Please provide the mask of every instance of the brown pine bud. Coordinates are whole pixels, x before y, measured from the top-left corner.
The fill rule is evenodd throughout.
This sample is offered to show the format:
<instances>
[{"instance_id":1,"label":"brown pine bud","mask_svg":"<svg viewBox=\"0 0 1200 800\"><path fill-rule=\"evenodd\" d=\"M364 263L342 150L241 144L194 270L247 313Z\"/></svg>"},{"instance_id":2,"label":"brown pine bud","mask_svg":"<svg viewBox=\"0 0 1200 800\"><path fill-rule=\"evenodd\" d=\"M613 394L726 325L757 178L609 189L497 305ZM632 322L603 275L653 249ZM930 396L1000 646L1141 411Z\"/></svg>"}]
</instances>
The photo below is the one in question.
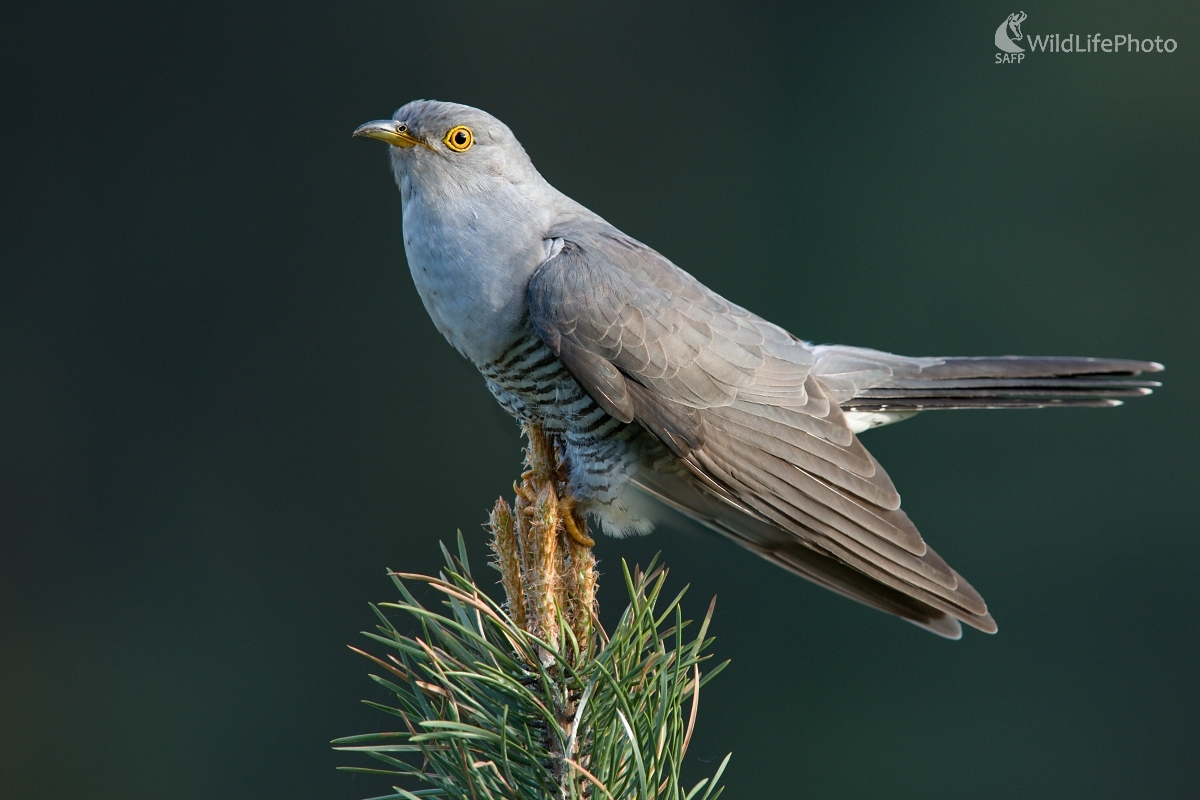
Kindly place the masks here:
<instances>
[{"instance_id":1,"label":"brown pine bud","mask_svg":"<svg viewBox=\"0 0 1200 800\"><path fill-rule=\"evenodd\" d=\"M501 574L501 581L506 594L508 611L513 620L520 628L525 629L527 625L527 617L524 588L521 577L521 558L520 547L516 535L513 511L503 499L498 499L490 516L488 525L492 534L491 546L495 557L495 562Z\"/></svg>"}]
</instances>

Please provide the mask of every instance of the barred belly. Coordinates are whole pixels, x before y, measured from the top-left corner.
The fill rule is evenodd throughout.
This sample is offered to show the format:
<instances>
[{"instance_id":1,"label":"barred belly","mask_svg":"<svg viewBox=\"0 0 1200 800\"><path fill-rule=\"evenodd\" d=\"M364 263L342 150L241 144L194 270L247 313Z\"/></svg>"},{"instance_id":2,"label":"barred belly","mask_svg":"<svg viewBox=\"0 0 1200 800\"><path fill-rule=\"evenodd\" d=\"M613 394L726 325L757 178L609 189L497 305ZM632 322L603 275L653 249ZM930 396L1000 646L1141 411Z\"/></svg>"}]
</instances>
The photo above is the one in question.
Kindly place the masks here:
<instances>
[{"instance_id":1,"label":"barred belly","mask_svg":"<svg viewBox=\"0 0 1200 800\"><path fill-rule=\"evenodd\" d=\"M606 534L618 536L649 532L652 524L632 513L622 498L630 475L655 448L639 425L619 421L603 410L580 386L526 320L521 334L498 358L479 366L490 390L502 407L519 421L539 424L560 440L570 471L571 489L584 511L598 519Z\"/></svg>"}]
</instances>

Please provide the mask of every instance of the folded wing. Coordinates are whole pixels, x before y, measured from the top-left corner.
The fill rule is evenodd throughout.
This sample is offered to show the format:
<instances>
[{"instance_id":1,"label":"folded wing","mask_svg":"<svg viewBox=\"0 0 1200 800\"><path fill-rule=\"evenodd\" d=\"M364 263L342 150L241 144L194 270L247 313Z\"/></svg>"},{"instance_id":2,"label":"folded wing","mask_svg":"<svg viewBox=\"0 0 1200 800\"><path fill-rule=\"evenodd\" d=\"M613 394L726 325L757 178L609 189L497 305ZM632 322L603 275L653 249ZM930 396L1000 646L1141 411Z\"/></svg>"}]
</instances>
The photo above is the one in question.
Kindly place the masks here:
<instances>
[{"instance_id":1,"label":"folded wing","mask_svg":"<svg viewBox=\"0 0 1200 800\"><path fill-rule=\"evenodd\" d=\"M815 352L780 328L719 297L658 254L612 228L589 222L562 226L550 235L563 239L564 247L531 278L528 295L531 320L542 338L591 397L617 419L642 425L675 455L683 469L676 474L648 474L637 479L644 489L782 566L824 586L950 637L959 634L958 620L990 633L996 626L979 594L927 546L900 507L900 498L888 476L854 436L839 406L839 397L814 370Z\"/></svg>"}]
</instances>

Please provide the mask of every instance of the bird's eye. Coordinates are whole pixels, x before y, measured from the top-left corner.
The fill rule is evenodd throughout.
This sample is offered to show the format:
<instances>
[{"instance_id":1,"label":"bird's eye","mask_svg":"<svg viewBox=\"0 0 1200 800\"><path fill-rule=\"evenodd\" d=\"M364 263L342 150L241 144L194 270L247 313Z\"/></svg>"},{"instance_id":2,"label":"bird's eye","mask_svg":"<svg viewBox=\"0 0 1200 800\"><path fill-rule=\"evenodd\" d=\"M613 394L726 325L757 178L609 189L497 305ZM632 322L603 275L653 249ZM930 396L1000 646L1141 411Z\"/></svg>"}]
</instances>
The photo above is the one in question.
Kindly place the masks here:
<instances>
[{"instance_id":1,"label":"bird's eye","mask_svg":"<svg viewBox=\"0 0 1200 800\"><path fill-rule=\"evenodd\" d=\"M463 152L469 149L473 144L473 134L470 128L460 125L452 128L445 136L444 141L447 147L456 152Z\"/></svg>"},{"instance_id":2,"label":"bird's eye","mask_svg":"<svg viewBox=\"0 0 1200 800\"><path fill-rule=\"evenodd\" d=\"M398 123L396 127L397 132L404 133L408 131L408 126L404 123Z\"/></svg>"}]
</instances>

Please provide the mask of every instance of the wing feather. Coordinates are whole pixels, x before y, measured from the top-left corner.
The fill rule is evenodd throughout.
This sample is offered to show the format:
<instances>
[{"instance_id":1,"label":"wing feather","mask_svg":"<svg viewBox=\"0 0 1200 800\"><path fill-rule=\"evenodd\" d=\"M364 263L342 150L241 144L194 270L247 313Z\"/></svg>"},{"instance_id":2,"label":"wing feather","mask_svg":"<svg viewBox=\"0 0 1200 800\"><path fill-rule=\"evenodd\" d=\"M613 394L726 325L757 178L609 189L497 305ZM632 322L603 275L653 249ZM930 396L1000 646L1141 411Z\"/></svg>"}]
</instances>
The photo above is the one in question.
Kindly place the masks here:
<instances>
[{"instance_id":1,"label":"wing feather","mask_svg":"<svg viewBox=\"0 0 1200 800\"><path fill-rule=\"evenodd\" d=\"M980 596L926 544L900 507L900 499L889 477L854 436L839 406L843 398L814 375L814 351L782 329L722 299L650 249L601 224L576 222L556 228L549 236L563 239L562 249L535 272L528 289L530 318L536 330L584 389L613 417L641 425L680 459L695 490L658 495L762 555L818 583L946 635L957 635L959 620L988 631L995 627ZM865 370L882 370L878 362L848 353L830 380L849 385ZM713 502L726 511L713 513Z\"/></svg>"}]
</instances>

